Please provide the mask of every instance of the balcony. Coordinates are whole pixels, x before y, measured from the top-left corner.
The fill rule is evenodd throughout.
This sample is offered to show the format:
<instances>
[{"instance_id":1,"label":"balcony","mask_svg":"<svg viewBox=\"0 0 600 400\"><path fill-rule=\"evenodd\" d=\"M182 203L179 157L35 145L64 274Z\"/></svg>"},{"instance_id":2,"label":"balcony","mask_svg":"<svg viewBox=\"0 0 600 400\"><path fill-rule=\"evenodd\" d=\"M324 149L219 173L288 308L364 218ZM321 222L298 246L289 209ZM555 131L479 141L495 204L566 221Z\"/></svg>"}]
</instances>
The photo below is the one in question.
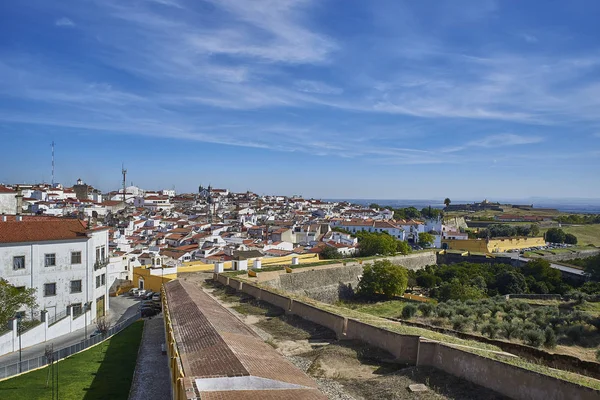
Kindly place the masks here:
<instances>
[{"instance_id":1,"label":"balcony","mask_svg":"<svg viewBox=\"0 0 600 400\"><path fill-rule=\"evenodd\" d=\"M94 263L94 270L96 270L104 268L109 264L109 258L107 257L99 259Z\"/></svg>"}]
</instances>

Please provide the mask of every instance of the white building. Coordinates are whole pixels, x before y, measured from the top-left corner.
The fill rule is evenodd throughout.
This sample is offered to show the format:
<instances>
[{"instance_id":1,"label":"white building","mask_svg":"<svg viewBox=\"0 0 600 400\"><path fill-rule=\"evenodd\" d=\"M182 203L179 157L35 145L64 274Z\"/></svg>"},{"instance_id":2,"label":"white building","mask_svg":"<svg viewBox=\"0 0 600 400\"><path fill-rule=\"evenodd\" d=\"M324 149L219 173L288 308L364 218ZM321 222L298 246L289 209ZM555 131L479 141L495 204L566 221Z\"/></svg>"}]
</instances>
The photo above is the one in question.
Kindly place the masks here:
<instances>
[{"instance_id":1,"label":"white building","mask_svg":"<svg viewBox=\"0 0 600 400\"><path fill-rule=\"evenodd\" d=\"M0 214L13 214L16 212L17 204L16 191L7 187L0 185Z\"/></svg>"},{"instance_id":2,"label":"white building","mask_svg":"<svg viewBox=\"0 0 600 400\"><path fill-rule=\"evenodd\" d=\"M168 196L155 196L141 197L135 197L134 203L135 207L143 207L149 209L150 211L165 210L170 210L174 207Z\"/></svg>"},{"instance_id":3,"label":"white building","mask_svg":"<svg viewBox=\"0 0 600 400\"><path fill-rule=\"evenodd\" d=\"M91 323L99 316L105 315L109 308L106 264L108 260L108 228L87 229L80 220L54 217L2 216L0 220L0 276L16 287L31 288L36 289L37 310L25 310L28 317L33 316L38 317L41 311L45 311L50 319L64 315L68 310L72 310L73 314L79 314L87 307L91 312Z\"/></svg>"}]
</instances>

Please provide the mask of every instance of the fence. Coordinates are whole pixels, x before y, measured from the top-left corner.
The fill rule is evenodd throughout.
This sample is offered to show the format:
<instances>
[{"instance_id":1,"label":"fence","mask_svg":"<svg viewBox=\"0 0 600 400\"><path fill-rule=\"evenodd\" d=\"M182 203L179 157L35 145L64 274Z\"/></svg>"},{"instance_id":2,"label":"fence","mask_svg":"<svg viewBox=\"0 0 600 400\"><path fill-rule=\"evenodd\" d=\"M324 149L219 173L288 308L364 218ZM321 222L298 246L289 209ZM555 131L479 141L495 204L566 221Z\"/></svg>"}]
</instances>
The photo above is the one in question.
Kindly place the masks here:
<instances>
[{"instance_id":1,"label":"fence","mask_svg":"<svg viewBox=\"0 0 600 400\"><path fill-rule=\"evenodd\" d=\"M115 325L109 329L106 336L98 335L86 339L80 342L67 347L55 350L52 358L55 360L60 360L83 350L101 342L126 328L139 319L141 315L137 314ZM14 375L41 367L47 365L48 361L45 355L43 355L38 357L25 360L19 363L10 364L6 366L0 367L0 379L8 378Z\"/></svg>"},{"instance_id":2,"label":"fence","mask_svg":"<svg viewBox=\"0 0 600 400\"><path fill-rule=\"evenodd\" d=\"M60 312L48 318L48 325L51 325L57 322L62 319L67 317L67 310Z\"/></svg>"}]
</instances>

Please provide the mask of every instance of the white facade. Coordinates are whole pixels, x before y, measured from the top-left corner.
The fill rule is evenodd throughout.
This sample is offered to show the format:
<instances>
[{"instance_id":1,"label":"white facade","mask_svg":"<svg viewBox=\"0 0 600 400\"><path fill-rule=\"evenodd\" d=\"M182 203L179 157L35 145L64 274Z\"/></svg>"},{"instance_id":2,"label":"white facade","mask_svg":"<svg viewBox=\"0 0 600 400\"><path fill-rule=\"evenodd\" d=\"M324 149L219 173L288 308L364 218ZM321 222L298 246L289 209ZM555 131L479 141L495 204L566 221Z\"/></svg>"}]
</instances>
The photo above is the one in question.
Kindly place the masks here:
<instances>
[{"instance_id":1,"label":"white facade","mask_svg":"<svg viewBox=\"0 0 600 400\"><path fill-rule=\"evenodd\" d=\"M6 192L0 189L0 214L16 214L17 201L15 197L17 193L13 191L13 192L7 190Z\"/></svg>"},{"instance_id":2,"label":"white facade","mask_svg":"<svg viewBox=\"0 0 600 400\"><path fill-rule=\"evenodd\" d=\"M80 239L61 240L15 243L0 243L0 276L16 287L35 288L37 308L34 312L34 317L39 317L39 312L45 310L49 318L64 314L69 306L81 310L87 302L90 309L92 322L98 314L105 315L109 307L106 265L97 262L101 262L102 257L108 258L108 229L89 232L87 236ZM24 310L30 317L32 310Z\"/></svg>"}]
</instances>

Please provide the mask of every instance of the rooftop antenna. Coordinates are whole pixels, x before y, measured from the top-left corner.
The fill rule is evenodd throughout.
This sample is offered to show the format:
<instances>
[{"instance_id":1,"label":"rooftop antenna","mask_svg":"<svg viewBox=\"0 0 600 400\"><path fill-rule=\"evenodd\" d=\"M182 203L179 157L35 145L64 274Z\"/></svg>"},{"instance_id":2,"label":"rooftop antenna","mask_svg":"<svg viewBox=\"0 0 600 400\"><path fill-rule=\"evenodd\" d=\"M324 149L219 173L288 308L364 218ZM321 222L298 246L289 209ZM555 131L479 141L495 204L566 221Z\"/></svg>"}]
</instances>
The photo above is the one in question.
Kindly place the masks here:
<instances>
[{"instance_id":1,"label":"rooftop antenna","mask_svg":"<svg viewBox=\"0 0 600 400\"><path fill-rule=\"evenodd\" d=\"M55 179L55 167L54 154L55 144L53 140L51 144L52 152L52 187L54 187Z\"/></svg>"},{"instance_id":2,"label":"rooftop antenna","mask_svg":"<svg viewBox=\"0 0 600 400\"><path fill-rule=\"evenodd\" d=\"M123 187L123 201L125 204L126 200L126 177L127 171L128 170L124 169L124 164L122 164L122 168L123 182L122 181Z\"/></svg>"}]
</instances>

